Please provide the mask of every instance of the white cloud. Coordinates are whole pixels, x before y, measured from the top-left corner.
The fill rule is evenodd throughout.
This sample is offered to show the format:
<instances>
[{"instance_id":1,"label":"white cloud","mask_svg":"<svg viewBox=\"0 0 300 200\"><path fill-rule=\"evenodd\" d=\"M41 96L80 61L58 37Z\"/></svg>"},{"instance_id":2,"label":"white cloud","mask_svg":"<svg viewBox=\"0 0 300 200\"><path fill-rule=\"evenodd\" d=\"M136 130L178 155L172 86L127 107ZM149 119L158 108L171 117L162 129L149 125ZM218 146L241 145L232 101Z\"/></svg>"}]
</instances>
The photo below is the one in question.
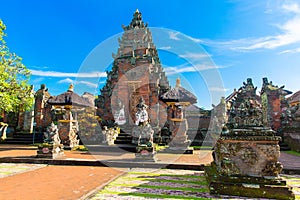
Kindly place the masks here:
<instances>
[{"instance_id":1,"label":"white cloud","mask_svg":"<svg viewBox=\"0 0 300 200\"><path fill-rule=\"evenodd\" d=\"M229 89L220 87L211 87L210 86L209 91L218 92L225 92L229 91Z\"/></svg>"},{"instance_id":2,"label":"white cloud","mask_svg":"<svg viewBox=\"0 0 300 200\"><path fill-rule=\"evenodd\" d=\"M284 4L282 5L282 9L288 12L299 13L300 13L300 9L298 4L294 2L289 4Z\"/></svg>"},{"instance_id":3,"label":"white cloud","mask_svg":"<svg viewBox=\"0 0 300 200\"><path fill-rule=\"evenodd\" d=\"M86 81L79 81L75 83L79 84L83 84L89 86L93 88L96 88L98 85L94 83Z\"/></svg>"},{"instance_id":4,"label":"white cloud","mask_svg":"<svg viewBox=\"0 0 300 200\"><path fill-rule=\"evenodd\" d=\"M167 75L180 74L180 73L189 72L193 72L197 71L196 68L189 66L191 67L176 68L178 67L166 67L164 68Z\"/></svg>"},{"instance_id":5,"label":"white cloud","mask_svg":"<svg viewBox=\"0 0 300 200\"><path fill-rule=\"evenodd\" d=\"M293 17L290 18L283 23L277 26L281 33L276 35L257 38L255 38L247 42L247 44L243 44L239 46L232 48L234 50L244 50L269 49L273 49L284 46L300 42L300 9L298 4L296 3L292 3L288 4L284 4L280 7L285 11L286 11L294 13ZM252 42L251 46L248 42Z\"/></svg>"},{"instance_id":6,"label":"white cloud","mask_svg":"<svg viewBox=\"0 0 300 200\"><path fill-rule=\"evenodd\" d=\"M277 54L285 54L292 53L290 54L296 53L300 53L300 48L295 48L297 49L291 49L282 51Z\"/></svg>"},{"instance_id":7,"label":"white cloud","mask_svg":"<svg viewBox=\"0 0 300 200\"><path fill-rule=\"evenodd\" d=\"M69 78L65 78L67 79L63 79L57 82L60 83L67 83L72 84L70 83L75 84L81 84L86 85L93 88L96 88L98 85L94 83L86 81L75 81Z\"/></svg>"},{"instance_id":8,"label":"white cloud","mask_svg":"<svg viewBox=\"0 0 300 200\"><path fill-rule=\"evenodd\" d=\"M214 41L207 39L200 40L202 44L220 49L231 50L241 52L247 52L255 50L271 49L275 49L280 47L284 47L292 44L296 44L300 43L300 4L293 2L283 3L278 4L280 5L275 5L276 9L271 9L271 5L267 6L268 13L273 15L278 14L281 16L283 15L285 17L280 17L285 20L279 24L275 24L275 26L278 30L277 34L262 36L264 37L256 37L242 38L233 40L223 41ZM295 53L298 51L291 50L287 50L279 53L279 54L286 53ZM274 4L270 3L271 4L274 6Z\"/></svg>"},{"instance_id":9,"label":"white cloud","mask_svg":"<svg viewBox=\"0 0 300 200\"><path fill-rule=\"evenodd\" d=\"M59 81L57 82L59 83L74 83L74 80L73 80L69 78L65 78L67 79L63 79Z\"/></svg>"},{"instance_id":10,"label":"white cloud","mask_svg":"<svg viewBox=\"0 0 300 200\"><path fill-rule=\"evenodd\" d=\"M204 53L196 53L188 52L188 53L180 55L179 56L184 58L191 59L200 59L209 57L211 55Z\"/></svg>"},{"instance_id":11,"label":"white cloud","mask_svg":"<svg viewBox=\"0 0 300 200\"><path fill-rule=\"evenodd\" d=\"M170 50L171 48L171 46L162 46L164 47L160 47L157 49L166 50Z\"/></svg>"},{"instance_id":12,"label":"white cloud","mask_svg":"<svg viewBox=\"0 0 300 200\"><path fill-rule=\"evenodd\" d=\"M49 71L35 70L31 69L32 76L33 75L37 76L50 77L76 77L89 78L102 77L106 77L106 73L104 72L98 72L80 73L69 73L63 72Z\"/></svg>"},{"instance_id":13,"label":"white cloud","mask_svg":"<svg viewBox=\"0 0 300 200\"><path fill-rule=\"evenodd\" d=\"M170 31L169 34L169 38L173 40L182 40L178 37L179 33L180 32L174 32ZM193 41L197 43L202 43L203 41L202 39L196 38L186 35L186 37Z\"/></svg>"},{"instance_id":14,"label":"white cloud","mask_svg":"<svg viewBox=\"0 0 300 200\"><path fill-rule=\"evenodd\" d=\"M202 43L203 41L203 40L198 38L194 38L190 36L187 36L188 38L197 43Z\"/></svg>"},{"instance_id":15,"label":"white cloud","mask_svg":"<svg viewBox=\"0 0 300 200\"><path fill-rule=\"evenodd\" d=\"M193 72L197 72L201 71L214 69L223 68L223 67L206 64L198 64L200 65L187 66L181 67L183 66L174 67L168 66L164 66L164 69L167 75L180 74L180 73Z\"/></svg>"},{"instance_id":16,"label":"white cloud","mask_svg":"<svg viewBox=\"0 0 300 200\"><path fill-rule=\"evenodd\" d=\"M178 37L179 32L171 32L170 30L169 34L169 38L173 40L180 40Z\"/></svg>"}]
</instances>

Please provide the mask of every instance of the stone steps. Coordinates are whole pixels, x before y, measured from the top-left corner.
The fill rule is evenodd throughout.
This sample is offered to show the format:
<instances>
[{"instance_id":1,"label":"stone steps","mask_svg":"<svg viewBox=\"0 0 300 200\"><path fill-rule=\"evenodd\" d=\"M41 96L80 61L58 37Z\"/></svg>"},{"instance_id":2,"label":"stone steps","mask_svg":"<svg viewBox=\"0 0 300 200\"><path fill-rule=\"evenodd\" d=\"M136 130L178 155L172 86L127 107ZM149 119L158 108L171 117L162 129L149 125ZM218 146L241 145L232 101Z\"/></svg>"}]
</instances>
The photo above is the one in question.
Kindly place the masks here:
<instances>
[{"instance_id":1,"label":"stone steps","mask_svg":"<svg viewBox=\"0 0 300 200\"><path fill-rule=\"evenodd\" d=\"M6 138L6 139L0 142L3 144L28 144L39 143L43 142L43 137L42 133L34 133L36 134L30 133L17 133L10 137Z\"/></svg>"},{"instance_id":2,"label":"stone steps","mask_svg":"<svg viewBox=\"0 0 300 200\"><path fill-rule=\"evenodd\" d=\"M87 145L88 150L94 154L95 153L100 152L98 153L107 152L126 152L135 153L136 151L136 146L131 144L116 144L114 145Z\"/></svg>"},{"instance_id":3,"label":"stone steps","mask_svg":"<svg viewBox=\"0 0 300 200\"><path fill-rule=\"evenodd\" d=\"M115 141L114 140L114 144L132 144L132 136L129 134L125 133L122 133L118 134L118 135Z\"/></svg>"}]
</instances>

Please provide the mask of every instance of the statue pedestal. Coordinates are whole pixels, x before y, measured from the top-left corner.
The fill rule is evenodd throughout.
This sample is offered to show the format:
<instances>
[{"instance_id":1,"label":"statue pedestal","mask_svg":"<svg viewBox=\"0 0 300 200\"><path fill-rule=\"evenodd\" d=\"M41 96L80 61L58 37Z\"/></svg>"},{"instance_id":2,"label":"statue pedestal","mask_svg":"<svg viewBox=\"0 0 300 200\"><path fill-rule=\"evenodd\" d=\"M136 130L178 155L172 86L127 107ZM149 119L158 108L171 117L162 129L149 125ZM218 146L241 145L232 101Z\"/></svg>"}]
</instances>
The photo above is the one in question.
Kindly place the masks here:
<instances>
[{"instance_id":1,"label":"statue pedestal","mask_svg":"<svg viewBox=\"0 0 300 200\"><path fill-rule=\"evenodd\" d=\"M191 143L191 141L187 139L188 137L186 133L186 132L188 128L187 121L186 119L182 119L178 120L172 119L173 123L170 128L172 132L172 136L171 140L169 144L169 148L165 150L164 151L164 152L169 153L178 153L193 154L193 148L189 147L189 146Z\"/></svg>"},{"instance_id":2,"label":"statue pedestal","mask_svg":"<svg viewBox=\"0 0 300 200\"><path fill-rule=\"evenodd\" d=\"M156 155L156 151L154 151L154 147L149 147L146 145L138 145L136 148L135 159L136 161L155 162L157 161Z\"/></svg>"},{"instance_id":3,"label":"statue pedestal","mask_svg":"<svg viewBox=\"0 0 300 200\"><path fill-rule=\"evenodd\" d=\"M76 130L78 125L76 124L78 123L77 120L59 120L58 122L59 136L61 140L62 144L63 144L72 148L79 146L79 139L77 139L77 130Z\"/></svg>"},{"instance_id":4,"label":"statue pedestal","mask_svg":"<svg viewBox=\"0 0 300 200\"><path fill-rule=\"evenodd\" d=\"M208 178L210 193L215 194L245 196L255 198L293 199L294 195L291 187L286 186L286 182L282 180L279 176L282 169L282 166L278 159L280 155L280 148L278 144L281 138L277 136L273 136L274 132L270 129L261 127L252 127L254 128L242 129L233 129L227 134L220 137L215 146L213 154L214 160L210 166L206 168L207 180Z\"/></svg>"},{"instance_id":5,"label":"statue pedestal","mask_svg":"<svg viewBox=\"0 0 300 200\"><path fill-rule=\"evenodd\" d=\"M61 158L65 156L63 147L64 148L62 144L58 145L54 145L51 144L47 145L42 145L38 146L37 154L37 158L45 158L56 159Z\"/></svg>"}]
</instances>

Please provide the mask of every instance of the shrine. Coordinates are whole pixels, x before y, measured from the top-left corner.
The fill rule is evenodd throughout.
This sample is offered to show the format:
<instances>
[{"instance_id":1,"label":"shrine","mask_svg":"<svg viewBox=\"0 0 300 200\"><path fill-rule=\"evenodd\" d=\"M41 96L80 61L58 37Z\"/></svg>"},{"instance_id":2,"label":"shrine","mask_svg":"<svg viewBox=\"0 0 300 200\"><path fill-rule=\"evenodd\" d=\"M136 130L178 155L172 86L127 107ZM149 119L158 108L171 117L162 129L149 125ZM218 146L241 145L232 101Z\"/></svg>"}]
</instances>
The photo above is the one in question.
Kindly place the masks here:
<instances>
[{"instance_id":1,"label":"shrine","mask_svg":"<svg viewBox=\"0 0 300 200\"><path fill-rule=\"evenodd\" d=\"M250 77L244 85L236 91L236 95L231 104L230 111L227 124L223 127L221 135L216 144L213 151L213 156L214 160L211 164L211 166L206 168L206 172L211 194L221 194L243 196L255 198L268 198L293 199L294 195L291 189L279 175L282 169L282 164L278 161L280 153L279 141L282 139L278 136L275 136L275 131L269 127L264 125L262 112L263 108L256 95L256 89L253 85L252 80Z\"/></svg>"},{"instance_id":2,"label":"shrine","mask_svg":"<svg viewBox=\"0 0 300 200\"><path fill-rule=\"evenodd\" d=\"M176 151L183 151L180 153L184 153L187 149L191 142L188 138L187 134L188 126L187 120L185 114L186 107L197 102L196 96L191 93L181 86L179 77L176 81L176 86L165 93L161 95L160 99L167 104L167 120L168 128L171 133L170 141L169 146L171 150Z\"/></svg>"},{"instance_id":3,"label":"shrine","mask_svg":"<svg viewBox=\"0 0 300 200\"><path fill-rule=\"evenodd\" d=\"M75 147L79 145L79 139L77 138L79 129L77 117L76 112L75 113L75 117L72 112L79 108L89 107L93 107L93 104L92 104L86 99L80 96L73 91L73 87L72 83L67 91L67 92L61 94L55 97L49 98L47 102L48 104L53 106L54 108L54 112L56 112L55 117L57 118L58 126L58 130L59 136L63 144L71 147L71 148Z\"/></svg>"}]
</instances>

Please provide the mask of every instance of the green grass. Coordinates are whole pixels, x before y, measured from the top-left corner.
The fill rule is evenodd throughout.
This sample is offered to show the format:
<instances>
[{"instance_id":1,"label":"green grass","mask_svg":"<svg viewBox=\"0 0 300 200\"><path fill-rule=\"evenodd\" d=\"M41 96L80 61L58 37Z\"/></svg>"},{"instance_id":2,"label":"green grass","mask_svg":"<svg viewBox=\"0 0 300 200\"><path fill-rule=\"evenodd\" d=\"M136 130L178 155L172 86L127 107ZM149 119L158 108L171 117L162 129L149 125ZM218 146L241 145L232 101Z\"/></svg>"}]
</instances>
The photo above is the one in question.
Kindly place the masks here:
<instances>
[{"instance_id":1,"label":"green grass","mask_svg":"<svg viewBox=\"0 0 300 200\"><path fill-rule=\"evenodd\" d=\"M192 147L194 148L194 150L209 149L212 149L212 146L189 146Z\"/></svg>"},{"instance_id":2,"label":"green grass","mask_svg":"<svg viewBox=\"0 0 300 200\"><path fill-rule=\"evenodd\" d=\"M300 156L300 152L294 151L283 151L286 153L297 156Z\"/></svg>"},{"instance_id":3,"label":"green grass","mask_svg":"<svg viewBox=\"0 0 300 200\"><path fill-rule=\"evenodd\" d=\"M171 180L155 179L144 179L145 181L160 182L168 182L173 183L188 184L201 185L205 185L208 183L205 180L201 181L192 181L176 180Z\"/></svg>"},{"instance_id":4,"label":"green grass","mask_svg":"<svg viewBox=\"0 0 300 200\"><path fill-rule=\"evenodd\" d=\"M177 190L191 192L208 192L208 188L196 188L180 187L164 186L156 186L145 184L119 184L117 183L115 184L110 185L113 186L127 187L144 188L156 189L171 190Z\"/></svg>"},{"instance_id":5,"label":"green grass","mask_svg":"<svg viewBox=\"0 0 300 200\"><path fill-rule=\"evenodd\" d=\"M207 199L209 198L195 197L180 196L172 195L156 194L152 194L136 193L129 193L125 194L120 194L121 197L121 195L128 196L126 195L134 196L150 198L165 198L182 199L189 199L200 200Z\"/></svg>"},{"instance_id":6,"label":"green grass","mask_svg":"<svg viewBox=\"0 0 300 200\"><path fill-rule=\"evenodd\" d=\"M206 185L207 183L205 179L199 179L199 181L193 180L194 181L178 180L170 180L160 179L156 179L157 177L134 178L130 177L132 178L127 178L124 180L132 181L137 180L141 181L158 182L167 182L174 183L187 184L202 185Z\"/></svg>"},{"instance_id":7,"label":"green grass","mask_svg":"<svg viewBox=\"0 0 300 200\"><path fill-rule=\"evenodd\" d=\"M104 195L132 196L148 198L158 198L187 199L193 199L197 200L206 199L210 198L199 197L189 196L198 193L208 193L209 191L206 180L204 176L192 175L164 174L156 173L134 172L130 172L126 174L136 175L132 177L128 176L120 177L119 179L112 182L95 196L97 199L97 196ZM113 191L115 187L119 187L136 189L138 190L133 192L131 191L125 192ZM139 187L141 191L143 187L152 190L153 192L145 193L138 191ZM172 194L172 191L181 191L182 194ZM180 187L177 185L172 186L172 183L185 184ZM201 187L194 188L193 185L198 185ZM162 195L154 191L162 191ZM161 183L170 183L170 185L160 184ZM178 180L172 180L172 176L174 178L178 178ZM153 185L150 183L156 183L159 185ZM135 180L140 182L130 182ZM167 180L168 176L171 180Z\"/></svg>"},{"instance_id":8,"label":"green grass","mask_svg":"<svg viewBox=\"0 0 300 200\"><path fill-rule=\"evenodd\" d=\"M205 178L201 176L199 177L200 176L190 175L183 175L169 174L160 174L160 176L164 176L175 177L183 178L196 179L203 179Z\"/></svg>"},{"instance_id":9,"label":"green grass","mask_svg":"<svg viewBox=\"0 0 300 200\"><path fill-rule=\"evenodd\" d=\"M123 196L134 196L150 198L165 198L182 199L188 199L201 200L205 200L210 199L212 198L195 197L185 196L175 195L157 194L138 193L136 192L132 193L132 192L127 193L121 192L114 192L106 190L104 190L97 194L99 195L103 194L107 194ZM97 197L97 196L98 195L94 196Z\"/></svg>"},{"instance_id":10,"label":"green grass","mask_svg":"<svg viewBox=\"0 0 300 200\"><path fill-rule=\"evenodd\" d=\"M5 175L9 174L13 174L13 172L0 172L0 174L7 174Z\"/></svg>"}]
</instances>

